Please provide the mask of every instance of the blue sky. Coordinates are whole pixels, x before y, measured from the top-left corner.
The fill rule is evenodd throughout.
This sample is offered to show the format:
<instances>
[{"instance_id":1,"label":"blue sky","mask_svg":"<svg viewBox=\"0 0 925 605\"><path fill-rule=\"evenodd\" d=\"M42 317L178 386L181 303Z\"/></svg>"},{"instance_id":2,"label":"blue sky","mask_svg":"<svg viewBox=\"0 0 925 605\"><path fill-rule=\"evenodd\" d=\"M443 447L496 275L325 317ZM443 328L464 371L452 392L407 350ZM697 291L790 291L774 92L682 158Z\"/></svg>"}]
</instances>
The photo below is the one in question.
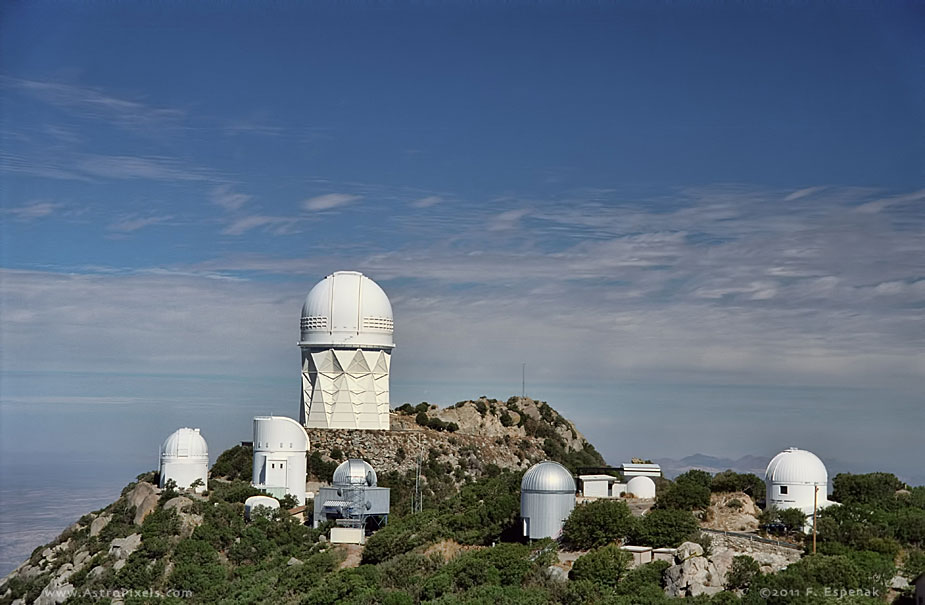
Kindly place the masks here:
<instances>
[{"instance_id":1,"label":"blue sky","mask_svg":"<svg viewBox=\"0 0 925 605\"><path fill-rule=\"evenodd\" d=\"M482 394L504 398L520 391L520 363L527 362L528 392L553 404L576 422L612 463L630 456L767 455L794 444L855 470L890 470L922 482L922 393L925 369L925 79L925 9L921 3L734 6L730 3L273 3L6 3L0 11L0 266L2 450L94 456L106 434L133 464L151 454L170 429L186 424L201 425L215 453L250 434L250 415L298 412L298 316L302 297L317 280L336 269L360 269L386 288L396 313L393 402L428 400L445 404Z\"/></svg>"}]
</instances>

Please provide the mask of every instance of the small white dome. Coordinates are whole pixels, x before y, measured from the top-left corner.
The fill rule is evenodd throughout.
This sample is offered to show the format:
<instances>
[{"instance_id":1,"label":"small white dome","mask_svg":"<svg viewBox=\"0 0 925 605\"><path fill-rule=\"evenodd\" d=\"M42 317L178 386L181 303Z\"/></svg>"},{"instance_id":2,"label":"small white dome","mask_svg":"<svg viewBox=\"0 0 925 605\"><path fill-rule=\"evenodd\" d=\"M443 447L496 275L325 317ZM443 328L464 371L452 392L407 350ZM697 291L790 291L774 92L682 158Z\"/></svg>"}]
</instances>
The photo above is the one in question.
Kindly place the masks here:
<instances>
[{"instance_id":1,"label":"small white dome","mask_svg":"<svg viewBox=\"0 0 925 605\"><path fill-rule=\"evenodd\" d=\"M537 464L526 471L522 479L521 486L522 492L565 493L576 493L576 485L571 473L562 465L553 461L545 461Z\"/></svg>"},{"instance_id":2,"label":"small white dome","mask_svg":"<svg viewBox=\"0 0 925 605\"><path fill-rule=\"evenodd\" d=\"M359 459L349 459L338 466L334 472L332 482L333 485L365 485L371 487L377 486L377 477L374 469L366 461Z\"/></svg>"},{"instance_id":3,"label":"small white dome","mask_svg":"<svg viewBox=\"0 0 925 605\"><path fill-rule=\"evenodd\" d=\"M281 508L278 500L269 496L259 495L247 497L244 504L245 518L250 520L254 511L259 507L265 507L268 511Z\"/></svg>"},{"instance_id":4,"label":"small white dome","mask_svg":"<svg viewBox=\"0 0 925 605\"><path fill-rule=\"evenodd\" d=\"M208 452L207 443L200 433L200 428L183 428L179 429L170 435L163 443L161 450L161 460L176 463L188 462L197 463L208 462Z\"/></svg>"},{"instance_id":5,"label":"small white dome","mask_svg":"<svg viewBox=\"0 0 925 605\"><path fill-rule=\"evenodd\" d=\"M791 447L775 456L770 462L766 471L766 481L773 483L778 483L796 485L800 484L826 486L828 481L826 467L816 455L809 451Z\"/></svg>"},{"instance_id":6,"label":"small white dome","mask_svg":"<svg viewBox=\"0 0 925 605\"><path fill-rule=\"evenodd\" d=\"M312 288L305 300L302 310L300 326L301 334L300 346L340 346L357 347L368 346L386 348L393 348L393 318L391 305L385 292L373 281L359 272L341 271L327 276Z\"/></svg>"},{"instance_id":7,"label":"small white dome","mask_svg":"<svg viewBox=\"0 0 925 605\"><path fill-rule=\"evenodd\" d=\"M654 482L649 476L637 476L630 479L627 484L625 489L626 493L631 494L636 498L645 499L655 498L656 492L656 487Z\"/></svg>"}]
</instances>

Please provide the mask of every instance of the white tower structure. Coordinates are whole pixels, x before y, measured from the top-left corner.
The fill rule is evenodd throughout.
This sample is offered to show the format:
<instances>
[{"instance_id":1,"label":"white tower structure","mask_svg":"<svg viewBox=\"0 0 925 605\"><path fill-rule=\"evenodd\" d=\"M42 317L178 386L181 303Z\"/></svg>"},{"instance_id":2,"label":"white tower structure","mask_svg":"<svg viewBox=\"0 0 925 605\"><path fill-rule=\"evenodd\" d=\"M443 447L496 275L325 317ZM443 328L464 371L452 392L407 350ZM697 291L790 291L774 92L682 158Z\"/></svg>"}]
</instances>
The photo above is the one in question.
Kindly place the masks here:
<instances>
[{"instance_id":1,"label":"white tower structure","mask_svg":"<svg viewBox=\"0 0 925 605\"><path fill-rule=\"evenodd\" d=\"M627 494L632 494L635 498L644 499L654 499L656 496L656 487L654 482L649 476L639 475L630 479L626 485L625 490Z\"/></svg>"},{"instance_id":2,"label":"white tower structure","mask_svg":"<svg viewBox=\"0 0 925 605\"><path fill-rule=\"evenodd\" d=\"M522 479L521 488L521 516L523 524L523 535L531 539L558 538L561 533L565 521L571 513L575 506L576 485L571 473L559 463L551 461L545 461L535 465L526 471Z\"/></svg>"},{"instance_id":3,"label":"white tower structure","mask_svg":"<svg viewBox=\"0 0 925 605\"><path fill-rule=\"evenodd\" d=\"M807 515L812 515L815 501L816 508L821 509L831 504L827 499L828 477L826 467L816 455L808 451L792 447L776 455L770 462L766 471L766 508L771 509L780 509L797 508Z\"/></svg>"},{"instance_id":4,"label":"white tower structure","mask_svg":"<svg viewBox=\"0 0 925 605\"><path fill-rule=\"evenodd\" d=\"M390 355L393 348L393 319L391 305L384 291L374 282L358 272L343 271L330 274L313 287L307 296L302 309L300 347L302 351L302 401L300 420L308 428L389 430L389 381Z\"/></svg>"},{"instance_id":5,"label":"white tower structure","mask_svg":"<svg viewBox=\"0 0 925 605\"><path fill-rule=\"evenodd\" d=\"M160 450L159 479L159 487L164 488L167 481L172 479L179 488L188 489L198 479L202 483L195 488L195 492L204 492L207 488L208 474L208 465L209 461L207 443L200 433L200 429L183 427L179 429L170 435L163 443Z\"/></svg>"},{"instance_id":6,"label":"white tower structure","mask_svg":"<svg viewBox=\"0 0 925 605\"><path fill-rule=\"evenodd\" d=\"M279 499L288 494L294 495L300 505L305 503L306 495L306 453L309 448L309 439L303 427L291 418L279 416L263 416L254 418L253 446L254 450L252 485Z\"/></svg>"}]
</instances>

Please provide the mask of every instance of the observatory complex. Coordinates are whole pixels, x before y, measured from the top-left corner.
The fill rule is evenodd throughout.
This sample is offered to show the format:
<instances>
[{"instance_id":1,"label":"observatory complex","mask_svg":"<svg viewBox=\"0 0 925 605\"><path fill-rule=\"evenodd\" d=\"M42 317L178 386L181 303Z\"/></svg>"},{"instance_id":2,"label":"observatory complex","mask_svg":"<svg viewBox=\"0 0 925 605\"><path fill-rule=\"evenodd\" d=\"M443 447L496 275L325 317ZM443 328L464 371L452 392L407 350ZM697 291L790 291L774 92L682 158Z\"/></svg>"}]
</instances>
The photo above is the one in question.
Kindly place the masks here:
<instances>
[{"instance_id":1,"label":"observatory complex","mask_svg":"<svg viewBox=\"0 0 925 605\"><path fill-rule=\"evenodd\" d=\"M827 498L828 477L826 467L816 455L809 451L791 447L777 454L770 462L766 471L766 508L780 510L792 508L799 509L808 516L813 514L814 508L821 509L831 505Z\"/></svg>"},{"instance_id":2,"label":"observatory complex","mask_svg":"<svg viewBox=\"0 0 925 605\"><path fill-rule=\"evenodd\" d=\"M308 428L389 430L389 375L391 351L394 347L392 309L386 293L374 282L358 272L340 271L327 276L310 290L303 305L300 325L301 337L299 344L302 354L302 400L300 419L303 425Z\"/></svg>"},{"instance_id":3,"label":"observatory complex","mask_svg":"<svg viewBox=\"0 0 925 605\"><path fill-rule=\"evenodd\" d=\"M199 493L203 492L207 489L209 461L207 443L200 433L200 429L183 427L179 429L170 435L161 446L159 459L159 487L164 488L168 480L173 480L178 488L190 488L195 481L201 481L194 490Z\"/></svg>"}]
</instances>

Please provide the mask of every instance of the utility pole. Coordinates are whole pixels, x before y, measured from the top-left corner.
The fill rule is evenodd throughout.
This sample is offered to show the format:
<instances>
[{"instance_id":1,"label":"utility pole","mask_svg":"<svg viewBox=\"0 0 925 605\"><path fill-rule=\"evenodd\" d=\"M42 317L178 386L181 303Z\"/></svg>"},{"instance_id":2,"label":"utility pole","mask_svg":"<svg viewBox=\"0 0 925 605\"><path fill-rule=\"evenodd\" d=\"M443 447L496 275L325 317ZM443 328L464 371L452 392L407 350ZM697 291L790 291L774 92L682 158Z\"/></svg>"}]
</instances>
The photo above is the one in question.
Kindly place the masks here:
<instances>
[{"instance_id":1,"label":"utility pole","mask_svg":"<svg viewBox=\"0 0 925 605\"><path fill-rule=\"evenodd\" d=\"M814 498L813 521L813 554L817 553L816 552L816 540L817 536L816 525L817 512L818 494L819 488L817 484L814 489Z\"/></svg>"},{"instance_id":2,"label":"utility pole","mask_svg":"<svg viewBox=\"0 0 925 605\"><path fill-rule=\"evenodd\" d=\"M525 399L525 369L526 363L522 363L522 394L521 399Z\"/></svg>"}]
</instances>

